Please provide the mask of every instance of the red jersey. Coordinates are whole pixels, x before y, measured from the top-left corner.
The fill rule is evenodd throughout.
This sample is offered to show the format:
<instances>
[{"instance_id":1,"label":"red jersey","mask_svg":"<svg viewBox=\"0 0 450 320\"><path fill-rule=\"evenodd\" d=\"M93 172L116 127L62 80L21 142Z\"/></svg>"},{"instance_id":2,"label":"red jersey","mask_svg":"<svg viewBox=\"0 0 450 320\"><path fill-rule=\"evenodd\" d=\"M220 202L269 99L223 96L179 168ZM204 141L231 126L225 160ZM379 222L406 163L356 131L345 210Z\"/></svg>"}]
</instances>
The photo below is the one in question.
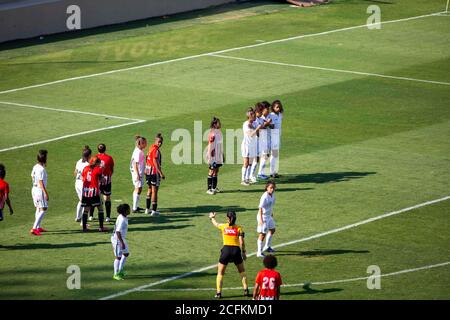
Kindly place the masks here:
<instances>
[{"instance_id":1,"label":"red jersey","mask_svg":"<svg viewBox=\"0 0 450 320\"><path fill-rule=\"evenodd\" d=\"M0 209L3 209L7 198L8 198L9 191L10 193L9 185L7 182L0 178Z\"/></svg>"},{"instance_id":2,"label":"red jersey","mask_svg":"<svg viewBox=\"0 0 450 320\"><path fill-rule=\"evenodd\" d=\"M100 180L101 182L103 172L102 168L97 166L93 168L90 167L90 166L86 166L88 167L85 167L82 173L83 187L83 196L86 197L92 197L96 196L100 194L99 190L100 184Z\"/></svg>"},{"instance_id":3,"label":"red jersey","mask_svg":"<svg viewBox=\"0 0 450 320\"><path fill-rule=\"evenodd\" d=\"M105 183L110 183L111 181L111 177L113 173L114 165L114 161L112 157L111 156L104 153L100 153L95 156L98 157L101 161L101 165L103 168L103 174L105 177Z\"/></svg>"},{"instance_id":4,"label":"red jersey","mask_svg":"<svg viewBox=\"0 0 450 320\"><path fill-rule=\"evenodd\" d=\"M279 273L272 269L262 269L258 274L255 281L259 286L260 290L259 295L259 300L274 300L277 295L278 288L282 283L281 277Z\"/></svg>"},{"instance_id":5,"label":"red jersey","mask_svg":"<svg viewBox=\"0 0 450 320\"><path fill-rule=\"evenodd\" d=\"M153 175L158 173L156 169L158 164L160 169L162 160L161 157L161 153L159 149L159 145L153 144L149 149L148 154L147 152L146 163L145 174L148 175Z\"/></svg>"}]
</instances>

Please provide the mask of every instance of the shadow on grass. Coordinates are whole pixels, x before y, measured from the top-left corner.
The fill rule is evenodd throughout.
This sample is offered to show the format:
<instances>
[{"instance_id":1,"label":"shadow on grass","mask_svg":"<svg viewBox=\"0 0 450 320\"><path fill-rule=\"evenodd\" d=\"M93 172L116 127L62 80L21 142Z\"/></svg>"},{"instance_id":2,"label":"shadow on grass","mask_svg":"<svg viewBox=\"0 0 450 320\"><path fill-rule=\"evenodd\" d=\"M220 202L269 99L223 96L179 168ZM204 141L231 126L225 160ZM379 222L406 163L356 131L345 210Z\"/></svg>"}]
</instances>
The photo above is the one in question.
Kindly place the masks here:
<instances>
[{"instance_id":1,"label":"shadow on grass","mask_svg":"<svg viewBox=\"0 0 450 320\"><path fill-rule=\"evenodd\" d=\"M321 289L323 290L318 289L314 289L310 287L308 287L303 290L304 291L297 291L285 292L281 291L281 298L282 296L299 295L306 295L321 294L325 294L330 293L343 291L343 289L341 288L335 288Z\"/></svg>"},{"instance_id":2,"label":"shadow on grass","mask_svg":"<svg viewBox=\"0 0 450 320\"><path fill-rule=\"evenodd\" d=\"M370 253L370 251L366 250L358 250L336 249L327 249L323 250L319 249L316 249L312 251L277 251L276 254L278 256L282 256L293 255L309 257L324 256L334 255L345 254L351 254L355 253L357 254Z\"/></svg>"},{"instance_id":3,"label":"shadow on grass","mask_svg":"<svg viewBox=\"0 0 450 320\"><path fill-rule=\"evenodd\" d=\"M266 185L261 184L261 189L245 189L225 190L220 192L223 193L225 194L228 193L263 193L264 191L264 186ZM278 188L277 187L276 192L284 192L303 191L312 190L315 188Z\"/></svg>"},{"instance_id":4,"label":"shadow on grass","mask_svg":"<svg viewBox=\"0 0 450 320\"><path fill-rule=\"evenodd\" d=\"M0 245L0 249L13 250L22 250L45 249L63 249L72 248L89 247L111 243L109 242L91 242L89 243L69 243L57 244L43 243L21 244L10 246L6 246Z\"/></svg>"},{"instance_id":5,"label":"shadow on grass","mask_svg":"<svg viewBox=\"0 0 450 320\"><path fill-rule=\"evenodd\" d=\"M349 181L355 179L359 179L371 175L376 174L376 172L330 172L326 173L322 173L302 174L292 174L280 175L280 177L275 180L278 183L315 183L320 184L325 183L340 182Z\"/></svg>"}]
</instances>

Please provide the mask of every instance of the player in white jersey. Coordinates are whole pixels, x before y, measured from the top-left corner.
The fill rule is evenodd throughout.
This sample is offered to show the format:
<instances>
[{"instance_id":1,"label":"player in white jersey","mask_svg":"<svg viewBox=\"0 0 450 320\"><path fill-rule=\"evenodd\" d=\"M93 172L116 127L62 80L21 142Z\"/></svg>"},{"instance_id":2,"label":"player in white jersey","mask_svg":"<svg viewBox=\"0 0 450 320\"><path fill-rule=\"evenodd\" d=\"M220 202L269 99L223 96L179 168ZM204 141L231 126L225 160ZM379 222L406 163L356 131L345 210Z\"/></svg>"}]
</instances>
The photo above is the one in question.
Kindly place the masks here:
<instances>
[{"instance_id":1,"label":"player in white jersey","mask_svg":"<svg viewBox=\"0 0 450 320\"><path fill-rule=\"evenodd\" d=\"M45 168L47 161L47 150L39 150L37 157L37 164L33 167L31 175L32 181L32 196L35 208L36 208L35 215L35 221L31 230L30 229L30 233L37 236L41 236L41 233L47 231L41 227L41 223L44 216L48 208L48 203L49 197L46 189L47 183L47 173Z\"/></svg>"},{"instance_id":2,"label":"player in white jersey","mask_svg":"<svg viewBox=\"0 0 450 320\"><path fill-rule=\"evenodd\" d=\"M89 146L85 146L82 152L82 158L77 161L75 169L73 174L75 178L75 188L79 201L77 205L76 212L76 217L75 222L81 222L83 212L83 208L81 205L83 186L82 173L85 167L89 165L89 161L91 157L92 152Z\"/></svg>"},{"instance_id":3,"label":"player in white jersey","mask_svg":"<svg viewBox=\"0 0 450 320\"><path fill-rule=\"evenodd\" d=\"M283 106L279 100L275 100L272 104L272 111L269 116L272 120L273 129L271 129L271 133L270 137L271 141L271 147L270 168L270 174L272 178L278 178L278 164L280 145L281 145L282 121Z\"/></svg>"},{"instance_id":4,"label":"player in white jersey","mask_svg":"<svg viewBox=\"0 0 450 320\"><path fill-rule=\"evenodd\" d=\"M146 138L139 136L135 136L135 148L132 155L130 163L130 170L134 187L133 198L133 213L141 212L145 209L138 207L140 195L144 184L144 180L145 160L145 155L143 151L147 146L147 142Z\"/></svg>"},{"instance_id":5,"label":"player in white jersey","mask_svg":"<svg viewBox=\"0 0 450 320\"><path fill-rule=\"evenodd\" d=\"M126 260L129 255L129 251L128 246L126 242L126 237L128 229L128 219L127 217L130 213L130 206L127 204L122 204L117 207L118 216L115 225L113 233L111 237L111 241L115 258L114 263L114 274L113 279L118 280L123 280L124 275L125 277L124 267Z\"/></svg>"},{"instance_id":6,"label":"player in white jersey","mask_svg":"<svg viewBox=\"0 0 450 320\"><path fill-rule=\"evenodd\" d=\"M244 122L243 127L243 140L241 146L241 152L243 159L242 175L241 184L247 186L250 184L251 168L251 164L257 155L257 132L266 124L257 125L256 121L256 115L254 110L251 107L247 112L247 118L248 120Z\"/></svg>"},{"instance_id":7,"label":"player in white jersey","mask_svg":"<svg viewBox=\"0 0 450 320\"><path fill-rule=\"evenodd\" d=\"M265 122L269 123L261 129L259 133L259 162L260 164L258 172L258 178L266 181L269 177L264 174L264 169L266 165L267 160L269 159L270 151L270 138L271 128L270 130L272 120L269 116L270 112L270 103L264 100L261 104L261 115L259 118L260 123Z\"/></svg>"},{"instance_id":8,"label":"player in white jersey","mask_svg":"<svg viewBox=\"0 0 450 320\"><path fill-rule=\"evenodd\" d=\"M210 127L210 131L208 135L208 147L206 151L206 158L209 168L207 183L208 188L207 193L213 195L221 191L217 188L219 168L223 165L223 138L221 130L221 123L219 118L213 117Z\"/></svg>"},{"instance_id":9,"label":"player in white jersey","mask_svg":"<svg viewBox=\"0 0 450 320\"><path fill-rule=\"evenodd\" d=\"M257 231L259 234L257 242L257 257L264 257L263 251L274 252L274 251L270 246L272 237L275 232L275 222L273 219L273 209L275 202L275 193L276 186L274 182L269 182L266 184L265 193L261 197L259 205L259 210L257 216ZM262 244L266 237L266 242L264 248Z\"/></svg>"}]
</instances>

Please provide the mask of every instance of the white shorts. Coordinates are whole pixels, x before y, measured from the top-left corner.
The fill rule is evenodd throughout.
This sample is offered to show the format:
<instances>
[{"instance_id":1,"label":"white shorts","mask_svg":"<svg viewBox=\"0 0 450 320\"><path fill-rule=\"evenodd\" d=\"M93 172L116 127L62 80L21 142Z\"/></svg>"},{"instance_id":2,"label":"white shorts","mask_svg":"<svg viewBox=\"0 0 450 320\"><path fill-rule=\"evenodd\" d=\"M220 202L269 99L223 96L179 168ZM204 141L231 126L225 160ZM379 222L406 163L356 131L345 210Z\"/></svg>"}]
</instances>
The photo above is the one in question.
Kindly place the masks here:
<instances>
[{"instance_id":1,"label":"white shorts","mask_svg":"<svg viewBox=\"0 0 450 320\"><path fill-rule=\"evenodd\" d=\"M255 143L253 143L249 145L247 145L243 143L241 145L241 153L243 158L253 158L257 157L257 141L255 138Z\"/></svg>"},{"instance_id":2,"label":"white shorts","mask_svg":"<svg viewBox=\"0 0 450 320\"><path fill-rule=\"evenodd\" d=\"M263 215L263 223L261 224L259 224L259 212L257 215L257 232L260 233L266 234L268 231L268 230L275 229L275 222L272 217L273 216L267 216Z\"/></svg>"},{"instance_id":3,"label":"white shorts","mask_svg":"<svg viewBox=\"0 0 450 320\"><path fill-rule=\"evenodd\" d=\"M141 179L139 180L137 180L137 174L133 173L131 174L132 176L132 181L135 188L142 188L144 184L144 174L141 175Z\"/></svg>"},{"instance_id":4,"label":"white shorts","mask_svg":"<svg viewBox=\"0 0 450 320\"><path fill-rule=\"evenodd\" d=\"M271 139L270 144L271 150L279 150L280 148L280 136L279 132L275 131L276 130L271 130L270 141Z\"/></svg>"},{"instance_id":5,"label":"white shorts","mask_svg":"<svg viewBox=\"0 0 450 320\"><path fill-rule=\"evenodd\" d=\"M83 182L81 180L77 180L75 183L75 189L78 197L81 202L82 196Z\"/></svg>"},{"instance_id":6,"label":"white shorts","mask_svg":"<svg viewBox=\"0 0 450 320\"><path fill-rule=\"evenodd\" d=\"M45 198L43 190L37 187L33 187L32 190L32 195L34 206L37 208L48 208L48 203L46 199L45 201Z\"/></svg>"},{"instance_id":7,"label":"white shorts","mask_svg":"<svg viewBox=\"0 0 450 320\"><path fill-rule=\"evenodd\" d=\"M270 136L267 129L263 130L260 130L260 135L258 140L259 142L258 155L261 156L265 154L267 155L270 154Z\"/></svg>"},{"instance_id":8,"label":"white shorts","mask_svg":"<svg viewBox=\"0 0 450 320\"><path fill-rule=\"evenodd\" d=\"M121 247L120 241L116 240L116 242L112 237L111 241L115 257L121 257L123 253L124 254L128 254L129 252L128 246L125 240L124 239L125 244L125 248L124 251Z\"/></svg>"}]
</instances>

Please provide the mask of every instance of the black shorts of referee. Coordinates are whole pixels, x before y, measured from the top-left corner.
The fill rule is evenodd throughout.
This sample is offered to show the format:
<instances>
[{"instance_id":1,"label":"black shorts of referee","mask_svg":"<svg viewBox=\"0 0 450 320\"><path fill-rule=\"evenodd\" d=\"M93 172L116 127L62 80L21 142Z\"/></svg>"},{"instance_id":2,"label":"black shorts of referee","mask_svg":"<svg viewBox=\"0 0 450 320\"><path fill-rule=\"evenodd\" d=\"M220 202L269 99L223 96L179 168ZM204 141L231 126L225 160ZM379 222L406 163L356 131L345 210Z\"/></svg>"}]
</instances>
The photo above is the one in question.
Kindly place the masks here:
<instances>
[{"instance_id":1,"label":"black shorts of referee","mask_svg":"<svg viewBox=\"0 0 450 320\"><path fill-rule=\"evenodd\" d=\"M241 250L239 246L229 246L225 245L221 250L221 254L219 260L220 264L226 265L230 262L232 262L236 265L243 263L243 260Z\"/></svg>"}]
</instances>

